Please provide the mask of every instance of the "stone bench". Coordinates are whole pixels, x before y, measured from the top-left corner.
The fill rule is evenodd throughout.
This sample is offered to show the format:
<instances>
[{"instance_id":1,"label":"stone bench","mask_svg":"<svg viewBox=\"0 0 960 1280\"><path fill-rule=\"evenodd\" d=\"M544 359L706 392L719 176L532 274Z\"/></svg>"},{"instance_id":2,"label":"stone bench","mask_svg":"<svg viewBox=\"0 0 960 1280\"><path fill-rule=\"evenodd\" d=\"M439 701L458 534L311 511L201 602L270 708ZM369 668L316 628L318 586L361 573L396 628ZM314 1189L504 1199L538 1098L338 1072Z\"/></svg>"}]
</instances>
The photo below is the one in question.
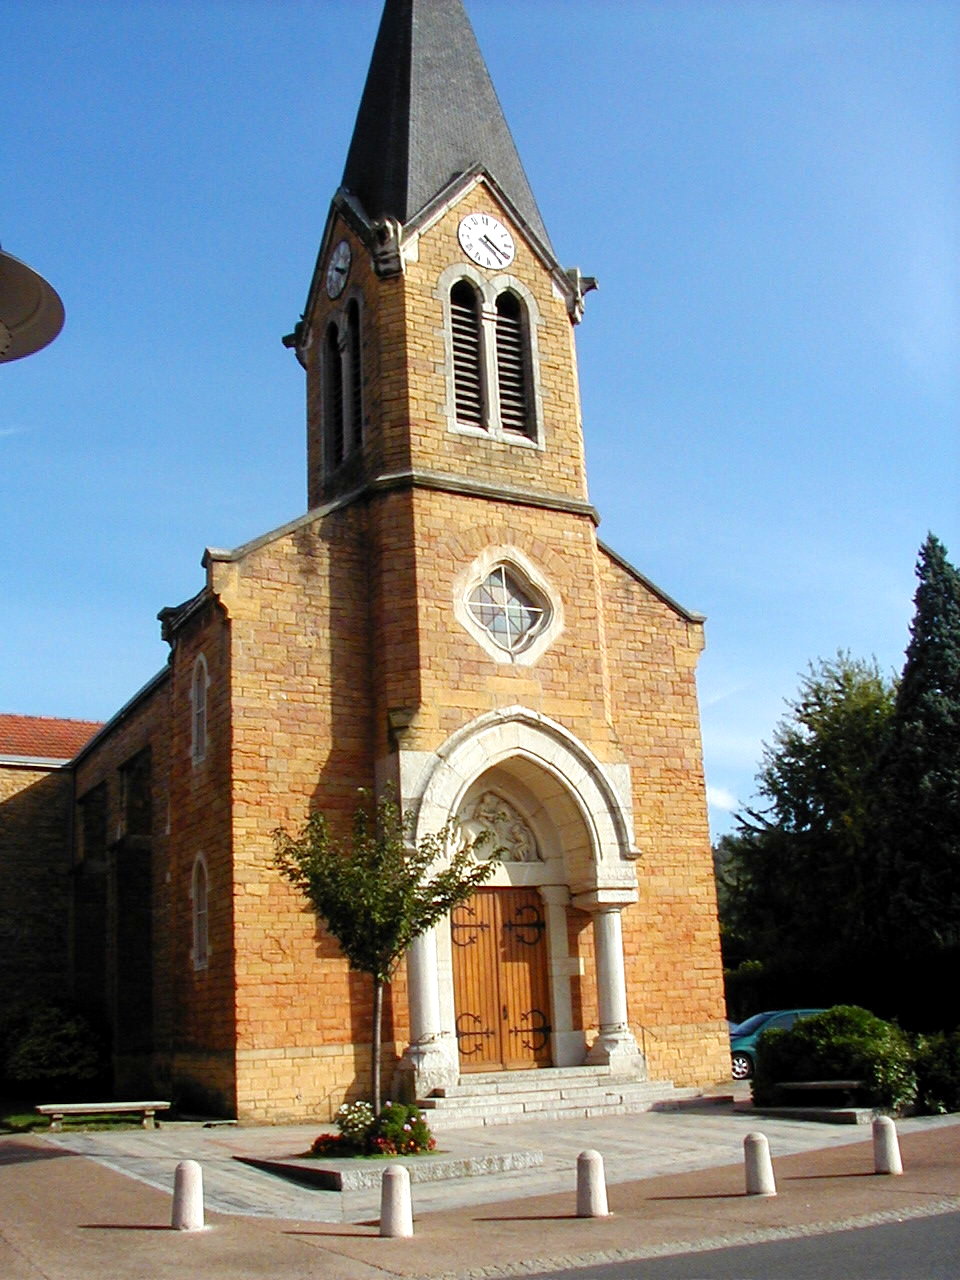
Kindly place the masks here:
<instances>
[{"instance_id":1,"label":"stone bench","mask_svg":"<svg viewBox=\"0 0 960 1280\"><path fill-rule=\"evenodd\" d=\"M59 1131L62 1127L62 1121L65 1116L76 1116L110 1114L139 1114L142 1118L141 1123L143 1128L148 1129L159 1127L155 1118L156 1112L169 1110L172 1103L165 1101L131 1101L123 1102L44 1104L34 1107L38 1113L49 1116L51 1120L50 1131Z\"/></svg>"},{"instance_id":2,"label":"stone bench","mask_svg":"<svg viewBox=\"0 0 960 1280\"><path fill-rule=\"evenodd\" d=\"M857 1090L864 1088L864 1081L855 1079L833 1079L835 1080L795 1081L778 1082L775 1088L785 1091L835 1093L844 1093L852 1096Z\"/></svg>"}]
</instances>

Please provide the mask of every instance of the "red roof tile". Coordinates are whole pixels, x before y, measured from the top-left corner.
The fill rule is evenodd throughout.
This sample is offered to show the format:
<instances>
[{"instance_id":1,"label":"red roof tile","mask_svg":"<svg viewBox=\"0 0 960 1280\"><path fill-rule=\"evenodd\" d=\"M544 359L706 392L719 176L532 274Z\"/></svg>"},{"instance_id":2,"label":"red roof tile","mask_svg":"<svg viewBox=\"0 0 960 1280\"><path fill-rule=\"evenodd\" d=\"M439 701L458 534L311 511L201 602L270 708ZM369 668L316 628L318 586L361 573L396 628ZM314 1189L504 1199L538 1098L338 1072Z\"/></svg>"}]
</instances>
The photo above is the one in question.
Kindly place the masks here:
<instances>
[{"instance_id":1,"label":"red roof tile","mask_svg":"<svg viewBox=\"0 0 960 1280\"><path fill-rule=\"evenodd\" d=\"M0 755L36 759L71 760L103 725L99 722L8 714L0 714Z\"/></svg>"}]
</instances>

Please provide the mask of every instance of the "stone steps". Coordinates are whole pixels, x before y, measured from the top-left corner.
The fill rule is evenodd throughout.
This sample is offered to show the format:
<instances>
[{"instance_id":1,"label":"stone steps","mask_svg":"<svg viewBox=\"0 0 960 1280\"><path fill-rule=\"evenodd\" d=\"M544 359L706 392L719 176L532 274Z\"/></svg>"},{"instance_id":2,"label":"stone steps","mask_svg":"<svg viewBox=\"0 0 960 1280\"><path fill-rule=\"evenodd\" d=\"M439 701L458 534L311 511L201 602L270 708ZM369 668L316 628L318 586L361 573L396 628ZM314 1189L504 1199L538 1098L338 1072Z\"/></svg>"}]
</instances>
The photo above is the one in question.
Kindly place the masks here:
<instances>
[{"instance_id":1,"label":"stone steps","mask_svg":"<svg viewBox=\"0 0 960 1280\"><path fill-rule=\"evenodd\" d=\"M463 1075L456 1085L436 1090L433 1095L418 1101L432 1130L438 1132L459 1128L515 1123L538 1120L579 1119L639 1112L679 1104L698 1095L696 1090L675 1088L671 1082L636 1081L616 1076L609 1067L586 1066Z\"/></svg>"}]
</instances>

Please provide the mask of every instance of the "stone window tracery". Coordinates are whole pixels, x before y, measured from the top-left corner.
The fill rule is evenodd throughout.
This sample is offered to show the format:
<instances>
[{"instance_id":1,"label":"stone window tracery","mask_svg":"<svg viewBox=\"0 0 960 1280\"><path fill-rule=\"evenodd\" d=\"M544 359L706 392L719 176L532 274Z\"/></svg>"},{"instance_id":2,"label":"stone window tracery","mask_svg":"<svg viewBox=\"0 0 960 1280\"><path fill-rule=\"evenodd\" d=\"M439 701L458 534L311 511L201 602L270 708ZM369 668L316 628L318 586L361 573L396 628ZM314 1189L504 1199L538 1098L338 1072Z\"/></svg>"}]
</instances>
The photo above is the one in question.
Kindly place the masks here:
<instances>
[{"instance_id":1,"label":"stone window tracery","mask_svg":"<svg viewBox=\"0 0 960 1280\"><path fill-rule=\"evenodd\" d=\"M522 582L518 574L500 563L469 594L467 604L471 615L497 645L508 652L513 653L525 648L542 626L548 612L546 602L541 600L529 585Z\"/></svg>"}]
</instances>

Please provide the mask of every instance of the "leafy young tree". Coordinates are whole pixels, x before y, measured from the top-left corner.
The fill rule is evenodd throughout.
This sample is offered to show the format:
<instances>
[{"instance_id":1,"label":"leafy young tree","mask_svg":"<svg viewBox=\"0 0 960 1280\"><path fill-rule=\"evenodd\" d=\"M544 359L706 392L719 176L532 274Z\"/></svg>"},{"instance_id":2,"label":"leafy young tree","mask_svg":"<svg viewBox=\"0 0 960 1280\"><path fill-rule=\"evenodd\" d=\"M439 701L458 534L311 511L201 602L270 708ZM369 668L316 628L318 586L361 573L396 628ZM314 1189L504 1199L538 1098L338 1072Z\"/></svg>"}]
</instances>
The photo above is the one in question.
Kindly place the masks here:
<instances>
[{"instance_id":1,"label":"leafy young tree","mask_svg":"<svg viewBox=\"0 0 960 1280\"><path fill-rule=\"evenodd\" d=\"M341 946L351 968L369 974L373 982L372 1073L373 1107L378 1116L381 1108L381 1043L383 990L412 942L440 921L455 906L466 899L493 873L497 860L497 850L485 861L476 861L473 852L492 837L486 832L465 843L454 819L415 844L408 839L412 824L411 814L402 815L391 795L385 794L371 810L368 796L355 812L351 839L342 841L331 835L323 813L314 813L296 838L281 829L275 832L275 862L282 875L301 890Z\"/></svg>"},{"instance_id":2,"label":"leafy young tree","mask_svg":"<svg viewBox=\"0 0 960 1280\"><path fill-rule=\"evenodd\" d=\"M947 559L945 547L930 533L921 548L917 566L918 583L910 639L896 703L889 754L884 774L885 830L893 902L904 941L914 947L960 945L960 572Z\"/></svg>"},{"instance_id":3,"label":"leafy young tree","mask_svg":"<svg viewBox=\"0 0 960 1280\"><path fill-rule=\"evenodd\" d=\"M874 823L877 767L886 747L894 704L894 689L873 664L841 654L811 666L765 752L756 787L763 805L738 816L738 831L724 839L720 850L722 919L726 940L742 956L793 972L828 971L870 938L877 889Z\"/></svg>"}]
</instances>

